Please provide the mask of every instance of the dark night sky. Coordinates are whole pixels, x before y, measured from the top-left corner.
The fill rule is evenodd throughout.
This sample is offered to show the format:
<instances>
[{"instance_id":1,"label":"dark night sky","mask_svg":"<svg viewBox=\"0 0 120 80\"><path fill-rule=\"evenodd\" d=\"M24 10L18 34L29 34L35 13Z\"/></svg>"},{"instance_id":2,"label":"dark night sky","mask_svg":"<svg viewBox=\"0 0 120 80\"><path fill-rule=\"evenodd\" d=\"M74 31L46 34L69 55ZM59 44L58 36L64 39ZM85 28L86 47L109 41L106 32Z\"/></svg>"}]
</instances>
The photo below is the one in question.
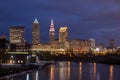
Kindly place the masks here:
<instances>
[{"instance_id":1,"label":"dark night sky","mask_svg":"<svg viewBox=\"0 0 120 80\"><path fill-rule=\"evenodd\" d=\"M27 40L30 41L31 41L31 30L34 19L35 18L37 17L40 24L41 30L41 41L44 42L48 41L48 32L51 18L55 19L54 20L57 36L59 27L64 26L68 26L69 30L69 38L72 39L78 38L83 39L85 39L94 38L98 44L99 41L99 43L103 42L104 43L108 43L109 41L109 39L115 39L115 40L119 45L120 43L120 1L118 0L1 0L0 3L0 35L9 35L9 26L17 25L21 25L25 26L25 35Z\"/></svg>"}]
</instances>

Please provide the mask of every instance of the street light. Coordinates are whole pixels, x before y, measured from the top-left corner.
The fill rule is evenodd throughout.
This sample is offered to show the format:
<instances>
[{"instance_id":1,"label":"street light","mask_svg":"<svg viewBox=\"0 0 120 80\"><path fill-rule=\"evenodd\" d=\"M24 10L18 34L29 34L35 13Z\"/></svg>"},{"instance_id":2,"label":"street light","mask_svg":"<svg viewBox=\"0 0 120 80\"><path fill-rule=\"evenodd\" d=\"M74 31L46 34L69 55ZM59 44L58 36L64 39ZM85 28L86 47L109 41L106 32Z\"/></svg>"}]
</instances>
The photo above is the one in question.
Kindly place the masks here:
<instances>
[{"instance_id":1,"label":"street light","mask_svg":"<svg viewBox=\"0 0 120 80\"><path fill-rule=\"evenodd\" d=\"M25 58L27 58L27 61L25 62L29 63L29 55Z\"/></svg>"},{"instance_id":2,"label":"street light","mask_svg":"<svg viewBox=\"0 0 120 80\"><path fill-rule=\"evenodd\" d=\"M12 54L10 58L10 62L11 64L15 63L14 58L14 56Z\"/></svg>"},{"instance_id":3,"label":"street light","mask_svg":"<svg viewBox=\"0 0 120 80\"><path fill-rule=\"evenodd\" d=\"M96 51L99 52L101 50L98 48L96 48Z\"/></svg>"}]
</instances>

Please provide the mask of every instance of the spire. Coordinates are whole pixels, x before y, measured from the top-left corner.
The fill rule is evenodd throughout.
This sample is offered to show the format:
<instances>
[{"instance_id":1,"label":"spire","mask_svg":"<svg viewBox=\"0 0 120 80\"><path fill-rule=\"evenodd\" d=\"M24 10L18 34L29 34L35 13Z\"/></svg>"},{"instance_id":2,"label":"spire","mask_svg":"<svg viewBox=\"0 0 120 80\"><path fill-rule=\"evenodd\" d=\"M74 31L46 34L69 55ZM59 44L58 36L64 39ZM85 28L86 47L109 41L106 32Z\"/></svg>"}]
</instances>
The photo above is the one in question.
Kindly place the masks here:
<instances>
[{"instance_id":1,"label":"spire","mask_svg":"<svg viewBox=\"0 0 120 80\"><path fill-rule=\"evenodd\" d=\"M37 19L38 18L35 18L34 23L39 23Z\"/></svg>"},{"instance_id":2,"label":"spire","mask_svg":"<svg viewBox=\"0 0 120 80\"><path fill-rule=\"evenodd\" d=\"M51 19L51 21L50 30L48 31L53 31L54 32L55 31L53 19Z\"/></svg>"},{"instance_id":3,"label":"spire","mask_svg":"<svg viewBox=\"0 0 120 80\"><path fill-rule=\"evenodd\" d=\"M51 25L54 25L53 20L52 18L51 21Z\"/></svg>"}]
</instances>

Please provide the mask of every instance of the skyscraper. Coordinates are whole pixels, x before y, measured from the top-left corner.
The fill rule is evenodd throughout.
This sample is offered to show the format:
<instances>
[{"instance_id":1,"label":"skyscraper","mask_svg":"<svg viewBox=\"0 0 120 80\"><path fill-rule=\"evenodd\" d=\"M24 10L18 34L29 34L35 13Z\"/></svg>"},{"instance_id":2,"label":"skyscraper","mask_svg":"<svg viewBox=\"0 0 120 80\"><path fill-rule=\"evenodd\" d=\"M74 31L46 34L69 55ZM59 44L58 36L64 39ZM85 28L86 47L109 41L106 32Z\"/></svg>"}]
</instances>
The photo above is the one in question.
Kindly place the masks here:
<instances>
[{"instance_id":1,"label":"skyscraper","mask_svg":"<svg viewBox=\"0 0 120 80\"><path fill-rule=\"evenodd\" d=\"M35 45L39 44L40 42L40 28L39 23L37 19L38 18L36 18L33 23L32 30L32 44Z\"/></svg>"},{"instance_id":2,"label":"skyscraper","mask_svg":"<svg viewBox=\"0 0 120 80\"><path fill-rule=\"evenodd\" d=\"M59 32L59 42L66 42L68 38L68 28L66 27L60 27Z\"/></svg>"},{"instance_id":3,"label":"skyscraper","mask_svg":"<svg viewBox=\"0 0 120 80\"><path fill-rule=\"evenodd\" d=\"M49 31L49 42L51 42L55 40L55 31L53 19L51 19L51 23Z\"/></svg>"},{"instance_id":4,"label":"skyscraper","mask_svg":"<svg viewBox=\"0 0 120 80\"><path fill-rule=\"evenodd\" d=\"M12 47L14 51L18 50L16 51L22 51L24 48L25 43L24 36L24 27L22 26L14 26L9 28L10 36L10 41L11 49ZM14 47L13 48L13 46L14 46Z\"/></svg>"},{"instance_id":5,"label":"skyscraper","mask_svg":"<svg viewBox=\"0 0 120 80\"><path fill-rule=\"evenodd\" d=\"M10 43L13 44L22 44L24 41L24 27L20 26L16 27L18 26L13 26L15 27L11 27L9 28L10 34Z\"/></svg>"}]
</instances>

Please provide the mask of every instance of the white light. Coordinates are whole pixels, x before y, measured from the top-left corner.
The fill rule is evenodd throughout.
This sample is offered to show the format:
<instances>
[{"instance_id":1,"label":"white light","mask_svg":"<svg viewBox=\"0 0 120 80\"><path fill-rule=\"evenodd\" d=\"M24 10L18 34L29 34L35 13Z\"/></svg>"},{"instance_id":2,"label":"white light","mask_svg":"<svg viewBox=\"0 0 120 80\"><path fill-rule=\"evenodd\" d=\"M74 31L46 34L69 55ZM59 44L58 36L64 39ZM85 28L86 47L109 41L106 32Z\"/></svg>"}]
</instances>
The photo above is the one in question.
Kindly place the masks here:
<instances>
[{"instance_id":1,"label":"white light","mask_svg":"<svg viewBox=\"0 0 120 80\"><path fill-rule=\"evenodd\" d=\"M27 59L29 59L29 56L27 56Z\"/></svg>"},{"instance_id":2,"label":"white light","mask_svg":"<svg viewBox=\"0 0 120 80\"><path fill-rule=\"evenodd\" d=\"M38 71L36 71L36 80L38 80Z\"/></svg>"},{"instance_id":3,"label":"white light","mask_svg":"<svg viewBox=\"0 0 120 80\"><path fill-rule=\"evenodd\" d=\"M10 60L10 64L12 64L12 60Z\"/></svg>"},{"instance_id":4,"label":"white light","mask_svg":"<svg viewBox=\"0 0 120 80\"><path fill-rule=\"evenodd\" d=\"M15 63L15 61L12 62Z\"/></svg>"},{"instance_id":5,"label":"white light","mask_svg":"<svg viewBox=\"0 0 120 80\"><path fill-rule=\"evenodd\" d=\"M18 60L18 63L20 63L20 60Z\"/></svg>"},{"instance_id":6,"label":"white light","mask_svg":"<svg viewBox=\"0 0 120 80\"><path fill-rule=\"evenodd\" d=\"M27 74L26 79L27 80L31 80L29 78L29 74Z\"/></svg>"},{"instance_id":7,"label":"white light","mask_svg":"<svg viewBox=\"0 0 120 80\"><path fill-rule=\"evenodd\" d=\"M10 57L13 58L13 55Z\"/></svg>"},{"instance_id":8,"label":"white light","mask_svg":"<svg viewBox=\"0 0 120 80\"><path fill-rule=\"evenodd\" d=\"M21 60L21 63L23 63L23 60Z\"/></svg>"},{"instance_id":9,"label":"white light","mask_svg":"<svg viewBox=\"0 0 120 80\"><path fill-rule=\"evenodd\" d=\"M96 48L96 51L100 51L100 49L98 48Z\"/></svg>"}]
</instances>

